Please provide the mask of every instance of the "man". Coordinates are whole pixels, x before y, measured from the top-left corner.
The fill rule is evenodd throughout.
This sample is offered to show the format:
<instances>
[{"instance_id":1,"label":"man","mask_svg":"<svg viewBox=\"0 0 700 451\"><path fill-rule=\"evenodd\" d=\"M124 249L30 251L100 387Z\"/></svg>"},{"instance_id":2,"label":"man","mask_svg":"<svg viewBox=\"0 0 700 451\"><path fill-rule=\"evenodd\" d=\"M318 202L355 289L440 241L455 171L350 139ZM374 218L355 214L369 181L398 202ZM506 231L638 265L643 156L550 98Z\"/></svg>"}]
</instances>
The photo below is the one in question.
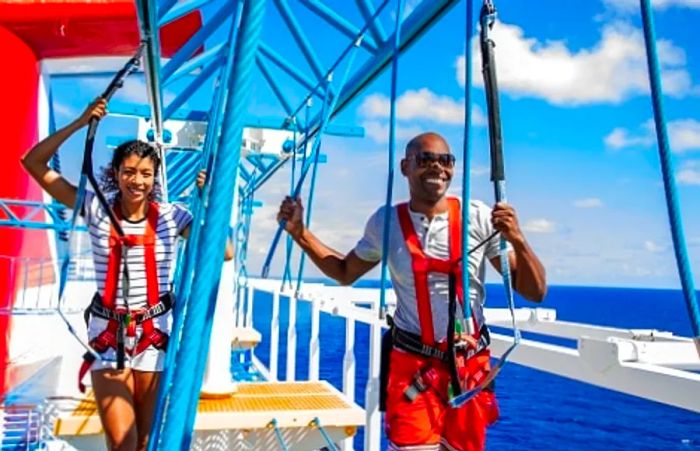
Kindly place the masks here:
<instances>
[{"instance_id":1,"label":"man","mask_svg":"<svg viewBox=\"0 0 700 451\"><path fill-rule=\"evenodd\" d=\"M457 282L456 290L461 303L462 293L459 258L461 254L461 213L459 201L446 195L454 172L455 159L445 139L438 134L429 132L416 136L407 144L404 158L401 162L401 172L408 179L411 201L391 207L388 254L388 264L397 301L392 330L393 344L389 360L385 423L391 450L479 450L484 448L486 427L498 418L498 410L492 389L485 389L459 409L449 408L450 370L446 356L448 313L448 273L452 272ZM546 292L545 270L520 229L515 210L507 204L497 204L492 211L481 201L469 201L469 241L471 250L482 243L467 259L470 283L468 295L473 311L474 336L454 331L459 348L457 365L462 387L468 389L478 386L489 370L488 333L484 325L483 311L485 267L484 260L488 259L500 272L499 237L491 234L495 231L509 243L509 260L514 288L525 298L537 302L542 300ZM381 261L385 211L382 207L369 218L364 235L353 250L345 256L325 245L304 226L301 201L287 197L281 205L277 220L287 220L285 228L323 273L344 285L351 284Z\"/></svg>"}]
</instances>

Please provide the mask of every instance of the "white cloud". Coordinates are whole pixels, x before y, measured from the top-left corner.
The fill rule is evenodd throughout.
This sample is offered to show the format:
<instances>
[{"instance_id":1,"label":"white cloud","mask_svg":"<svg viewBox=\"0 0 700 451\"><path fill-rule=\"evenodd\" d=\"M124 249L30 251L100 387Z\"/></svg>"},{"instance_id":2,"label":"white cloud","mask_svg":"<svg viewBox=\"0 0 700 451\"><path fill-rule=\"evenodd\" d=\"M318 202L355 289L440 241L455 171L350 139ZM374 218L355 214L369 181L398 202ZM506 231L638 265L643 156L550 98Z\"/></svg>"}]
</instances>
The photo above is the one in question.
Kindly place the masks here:
<instances>
[{"instance_id":1,"label":"white cloud","mask_svg":"<svg viewBox=\"0 0 700 451\"><path fill-rule=\"evenodd\" d=\"M590 197L592 198L586 198L578 199L574 201L573 205L578 208L597 208L603 206L603 202L598 198Z\"/></svg>"},{"instance_id":2,"label":"white cloud","mask_svg":"<svg viewBox=\"0 0 700 451\"><path fill-rule=\"evenodd\" d=\"M490 167L486 166L475 166L470 169L470 171L471 175L476 177L488 174L490 173Z\"/></svg>"},{"instance_id":3,"label":"white cloud","mask_svg":"<svg viewBox=\"0 0 700 451\"><path fill-rule=\"evenodd\" d=\"M497 65L499 88L513 96L541 98L558 105L576 105L596 103L618 103L632 96L649 92L645 50L641 31L621 23L609 24L603 28L600 41L590 48L571 51L564 41L540 41L535 38L526 37L522 29L516 26L498 22L493 33L497 46ZM659 40L657 44L661 61L664 92L669 95L681 97L694 91L690 75L686 69L685 51L669 41ZM482 85L480 55L477 38L473 43L474 54L473 77L475 83ZM457 58L457 80L464 86L464 55Z\"/></svg>"},{"instance_id":4,"label":"white cloud","mask_svg":"<svg viewBox=\"0 0 700 451\"><path fill-rule=\"evenodd\" d=\"M668 125L668 132L670 137L672 149L677 152L683 152L689 150L696 150L700 149L700 122L693 119L684 119L670 122Z\"/></svg>"},{"instance_id":5,"label":"white cloud","mask_svg":"<svg viewBox=\"0 0 700 451\"><path fill-rule=\"evenodd\" d=\"M554 233L557 229L556 224L548 220L543 218L533 219L526 222L523 226L523 230L529 233L536 233L545 234Z\"/></svg>"},{"instance_id":6,"label":"white cloud","mask_svg":"<svg viewBox=\"0 0 700 451\"><path fill-rule=\"evenodd\" d=\"M673 121L667 123L667 129L669 137L671 150L677 153L683 153L689 151L700 150L700 122L694 119L681 119ZM617 127L603 139L607 147L613 149L619 149L633 147L648 147L652 145L656 142L655 132L653 122L650 120L640 126L638 132L634 133L624 128Z\"/></svg>"},{"instance_id":7,"label":"white cloud","mask_svg":"<svg viewBox=\"0 0 700 451\"><path fill-rule=\"evenodd\" d=\"M611 133L604 138L605 145L609 148L614 149L619 149L631 147L648 147L654 143L654 137L648 133L641 135L634 136L625 128L617 127Z\"/></svg>"},{"instance_id":8,"label":"white cloud","mask_svg":"<svg viewBox=\"0 0 700 451\"><path fill-rule=\"evenodd\" d=\"M682 168L677 171L676 176L679 184L690 185L700 185L700 161L694 161L692 162L686 162Z\"/></svg>"},{"instance_id":9,"label":"white cloud","mask_svg":"<svg viewBox=\"0 0 700 451\"><path fill-rule=\"evenodd\" d=\"M78 110L72 106L61 102L53 102L53 109L54 113L60 116L73 119L79 114Z\"/></svg>"},{"instance_id":10,"label":"white cloud","mask_svg":"<svg viewBox=\"0 0 700 451\"><path fill-rule=\"evenodd\" d=\"M674 7L680 7L700 9L700 0L652 0L652 7L662 10ZM638 0L604 0L605 5L615 10L629 12L639 11L640 7Z\"/></svg>"},{"instance_id":11,"label":"white cloud","mask_svg":"<svg viewBox=\"0 0 700 451\"><path fill-rule=\"evenodd\" d=\"M659 245L653 241L647 239L644 243L644 247L648 252L655 253L661 253L666 252L667 248L667 246Z\"/></svg>"},{"instance_id":12,"label":"white cloud","mask_svg":"<svg viewBox=\"0 0 700 451\"><path fill-rule=\"evenodd\" d=\"M422 88L418 90L408 90L398 97L396 106L397 110L397 119L402 120L426 120L441 123L455 125L463 124L464 118L464 102L451 97L438 95L427 88ZM362 115L369 118L388 118L390 114L390 100L387 96L380 94L372 94L367 96L359 107L358 112ZM487 124L484 113L476 104L472 106L472 123L479 126Z\"/></svg>"},{"instance_id":13,"label":"white cloud","mask_svg":"<svg viewBox=\"0 0 700 451\"><path fill-rule=\"evenodd\" d=\"M375 120L368 120L363 123L363 128L364 126L366 136L381 144L386 144L389 140L389 124ZM424 130L418 127L407 127L397 124L396 134L397 140L407 140L423 132Z\"/></svg>"}]
</instances>

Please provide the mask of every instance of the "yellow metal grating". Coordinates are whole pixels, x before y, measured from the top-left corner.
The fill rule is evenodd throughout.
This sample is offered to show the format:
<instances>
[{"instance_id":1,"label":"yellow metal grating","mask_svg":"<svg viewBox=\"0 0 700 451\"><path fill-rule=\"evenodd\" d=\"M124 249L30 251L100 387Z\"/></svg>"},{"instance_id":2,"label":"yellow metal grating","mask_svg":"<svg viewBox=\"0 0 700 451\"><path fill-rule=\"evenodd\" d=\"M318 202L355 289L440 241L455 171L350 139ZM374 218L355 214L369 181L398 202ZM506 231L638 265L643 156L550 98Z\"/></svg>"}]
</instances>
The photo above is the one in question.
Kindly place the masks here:
<instances>
[{"instance_id":1,"label":"yellow metal grating","mask_svg":"<svg viewBox=\"0 0 700 451\"><path fill-rule=\"evenodd\" d=\"M266 382L262 383L239 383L237 395L247 396L258 395L262 395L266 396L273 395L283 395L287 396L292 395L315 394L332 394L333 392L324 383L318 382L281 382L269 383Z\"/></svg>"},{"instance_id":2,"label":"yellow metal grating","mask_svg":"<svg viewBox=\"0 0 700 451\"><path fill-rule=\"evenodd\" d=\"M280 396L265 397L255 396L251 397L237 393L230 398L222 400L200 400L198 412L239 412L268 411L272 410L279 411L320 410L346 409L351 407L339 397L332 395L313 394L305 396L294 397Z\"/></svg>"},{"instance_id":3,"label":"yellow metal grating","mask_svg":"<svg viewBox=\"0 0 700 451\"><path fill-rule=\"evenodd\" d=\"M229 398L219 399L200 399L197 412L204 413L291 411L309 410L316 411L344 409L353 408L340 395L323 382L266 382L262 383L243 383L238 385L238 392ZM67 426L69 430L75 428L78 435L82 429L91 429L89 424L93 421L99 421L96 403L92 390L80 402L76 408L66 417L58 419L56 425L56 433L60 433ZM73 427L68 427L67 421L71 423Z\"/></svg>"}]
</instances>

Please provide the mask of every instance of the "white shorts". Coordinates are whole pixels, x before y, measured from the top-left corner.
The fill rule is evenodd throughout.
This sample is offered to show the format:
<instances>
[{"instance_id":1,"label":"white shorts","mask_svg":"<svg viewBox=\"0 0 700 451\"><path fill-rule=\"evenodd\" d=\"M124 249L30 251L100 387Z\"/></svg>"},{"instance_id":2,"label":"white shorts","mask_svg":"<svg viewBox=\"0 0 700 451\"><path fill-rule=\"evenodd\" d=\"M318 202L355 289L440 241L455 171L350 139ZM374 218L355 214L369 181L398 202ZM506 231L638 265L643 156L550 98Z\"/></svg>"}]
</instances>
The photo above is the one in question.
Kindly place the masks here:
<instances>
[{"instance_id":1,"label":"white shorts","mask_svg":"<svg viewBox=\"0 0 700 451\"><path fill-rule=\"evenodd\" d=\"M161 372L164 368L166 353L164 350L159 350L151 345L138 355L131 357L127 354L124 364L125 368L131 368L138 371L155 372ZM107 369L117 369L116 349L110 348L101 355L101 360L95 360L90 368L91 371L95 371ZM93 315L90 319L88 326L88 340L92 340L107 328L108 321ZM153 326L166 334L170 334L172 319L171 311L165 314L152 319ZM134 348L141 336L142 332L141 326L137 326L135 337L126 337L126 342L125 344L127 348Z\"/></svg>"}]
</instances>

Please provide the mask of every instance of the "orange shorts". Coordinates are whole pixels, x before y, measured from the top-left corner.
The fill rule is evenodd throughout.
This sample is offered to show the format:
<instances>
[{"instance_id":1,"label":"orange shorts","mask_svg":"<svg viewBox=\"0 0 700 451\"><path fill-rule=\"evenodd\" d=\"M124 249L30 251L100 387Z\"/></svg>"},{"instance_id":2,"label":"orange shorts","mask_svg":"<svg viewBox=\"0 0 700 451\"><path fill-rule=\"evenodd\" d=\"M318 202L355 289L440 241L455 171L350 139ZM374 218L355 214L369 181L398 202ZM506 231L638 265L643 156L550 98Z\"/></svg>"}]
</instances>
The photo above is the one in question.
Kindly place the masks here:
<instances>
[{"instance_id":1,"label":"orange shorts","mask_svg":"<svg viewBox=\"0 0 700 451\"><path fill-rule=\"evenodd\" d=\"M410 353L394 348L391 353L387 393L385 425L388 438L395 447L403 447L441 444L458 451L471 451L484 450L486 427L496 421L499 415L496 398L492 391L482 391L463 406L457 409L452 408L447 404L450 379L448 366L443 362ZM461 365L458 359L460 378L464 378L467 374L484 376L488 372L490 352L486 350ZM409 400L404 393L408 386L412 384L416 374L430 365L435 369L434 376L428 389L418 394L413 401Z\"/></svg>"}]
</instances>

